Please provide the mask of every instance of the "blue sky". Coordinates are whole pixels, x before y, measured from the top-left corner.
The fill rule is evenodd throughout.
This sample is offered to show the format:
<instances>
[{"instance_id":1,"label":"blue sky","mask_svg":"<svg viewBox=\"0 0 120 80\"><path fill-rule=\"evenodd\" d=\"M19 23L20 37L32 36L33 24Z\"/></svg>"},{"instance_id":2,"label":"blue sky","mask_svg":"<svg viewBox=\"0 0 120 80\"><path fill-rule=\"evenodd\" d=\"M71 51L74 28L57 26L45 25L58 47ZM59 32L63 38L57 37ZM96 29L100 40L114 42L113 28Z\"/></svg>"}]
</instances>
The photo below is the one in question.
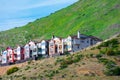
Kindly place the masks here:
<instances>
[{"instance_id":1,"label":"blue sky","mask_svg":"<svg viewBox=\"0 0 120 80\"><path fill-rule=\"evenodd\" d=\"M39 18L49 15L49 14L61 9L68 6L69 5L73 4L75 2L79 0L0 0L0 31L2 31L10 29L16 27L22 26L28 23L29 22L36 20L38 18Z\"/></svg>"}]
</instances>

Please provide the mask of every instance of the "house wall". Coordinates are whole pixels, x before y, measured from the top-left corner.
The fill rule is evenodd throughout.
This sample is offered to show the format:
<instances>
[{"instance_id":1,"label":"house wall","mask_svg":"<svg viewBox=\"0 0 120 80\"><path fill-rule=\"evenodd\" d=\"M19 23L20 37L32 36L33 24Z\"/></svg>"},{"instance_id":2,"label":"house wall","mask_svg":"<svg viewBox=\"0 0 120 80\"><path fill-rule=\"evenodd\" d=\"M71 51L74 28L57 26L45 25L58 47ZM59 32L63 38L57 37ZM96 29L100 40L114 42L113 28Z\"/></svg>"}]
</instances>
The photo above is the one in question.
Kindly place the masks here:
<instances>
[{"instance_id":1,"label":"house wall","mask_svg":"<svg viewBox=\"0 0 120 80\"><path fill-rule=\"evenodd\" d=\"M41 47L42 53L40 54L44 55L47 54L47 43L44 39L41 43Z\"/></svg>"},{"instance_id":2,"label":"house wall","mask_svg":"<svg viewBox=\"0 0 120 80\"><path fill-rule=\"evenodd\" d=\"M36 56L37 58L38 54L37 46L32 40L30 43L29 41L30 49L30 56L32 57Z\"/></svg>"},{"instance_id":3,"label":"house wall","mask_svg":"<svg viewBox=\"0 0 120 80\"><path fill-rule=\"evenodd\" d=\"M78 38L73 38L72 45L72 52L74 52L80 50L80 45L81 47L80 43L81 45L81 40Z\"/></svg>"},{"instance_id":4,"label":"house wall","mask_svg":"<svg viewBox=\"0 0 120 80\"><path fill-rule=\"evenodd\" d=\"M38 54L41 55L48 55L48 49L49 45L48 47L48 42L44 40L43 40L39 43L37 43L38 50Z\"/></svg>"},{"instance_id":5,"label":"house wall","mask_svg":"<svg viewBox=\"0 0 120 80\"><path fill-rule=\"evenodd\" d=\"M66 49L63 50L68 51L70 51L68 52L72 51L72 43L73 41L71 36L69 36L65 39L64 40L64 45L66 45ZM64 48L65 48L65 47L64 46Z\"/></svg>"},{"instance_id":6,"label":"house wall","mask_svg":"<svg viewBox=\"0 0 120 80\"><path fill-rule=\"evenodd\" d=\"M51 40L49 43L49 55L51 56L55 54L55 46L56 48L54 40Z\"/></svg>"},{"instance_id":7,"label":"house wall","mask_svg":"<svg viewBox=\"0 0 120 80\"><path fill-rule=\"evenodd\" d=\"M14 57L15 61L17 61L17 49L13 49Z\"/></svg>"},{"instance_id":8,"label":"house wall","mask_svg":"<svg viewBox=\"0 0 120 80\"><path fill-rule=\"evenodd\" d=\"M34 56L38 57L38 54L37 45L34 45L32 52L32 56Z\"/></svg>"},{"instance_id":9,"label":"house wall","mask_svg":"<svg viewBox=\"0 0 120 80\"><path fill-rule=\"evenodd\" d=\"M8 54L7 51L3 51L2 56L2 64L4 64L8 62L7 55Z\"/></svg>"},{"instance_id":10,"label":"house wall","mask_svg":"<svg viewBox=\"0 0 120 80\"><path fill-rule=\"evenodd\" d=\"M25 57L24 52L24 47L21 47L20 54L21 52L21 60L24 60L24 55Z\"/></svg>"},{"instance_id":11,"label":"house wall","mask_svg":"<svg viewBox=\"0 0 120 80\"><path fill-rule=\"evenodd\" d=\"M19 45L17 48L17 60L21 60L21 47Z\"/></svg>"},{"instance_id":12,"label":"house wall","mask_svg":"<svg viewBox=\"0 0 120 80\"><path fill-rule=\"evenodd\" d=\"M8 62L13 63L14 61L14 53L12 49L8 49L7 51L9 56L8 57Z\"/></svg>"},{"instance_id":13,"label":"house wall","mask_svg":"<svg viewBox=\"0 0 120 80\"><path fill-rule=\"evenodd\" d=\"M29 45L27 43L24 47L24 58L26 59L30 58L30 52Z\"/></svg>"},{"instance_id":14,"label":"house wall","mask_svg":"<svg viewBox=\"0 0 120 80\"><path fill-rule=\"evenodd\" d=\"M63 43L63 39L57 38L58 37L54 38L55 43L56 47L57 51L56 49L57 53L58 54L63 54L64 53L64 49L63 46L64 48Z\"/></svg>"},{"instance_id":15,"label":"house wall","mask_svg":"<svg viewBox=\"0 0 120 80\"><path fill-rule=\"evenodd\" d=\"M38 51L38 55L42 55L42 53L41 42L39 43L37 43Z\"/></svg>"}]
</instances>

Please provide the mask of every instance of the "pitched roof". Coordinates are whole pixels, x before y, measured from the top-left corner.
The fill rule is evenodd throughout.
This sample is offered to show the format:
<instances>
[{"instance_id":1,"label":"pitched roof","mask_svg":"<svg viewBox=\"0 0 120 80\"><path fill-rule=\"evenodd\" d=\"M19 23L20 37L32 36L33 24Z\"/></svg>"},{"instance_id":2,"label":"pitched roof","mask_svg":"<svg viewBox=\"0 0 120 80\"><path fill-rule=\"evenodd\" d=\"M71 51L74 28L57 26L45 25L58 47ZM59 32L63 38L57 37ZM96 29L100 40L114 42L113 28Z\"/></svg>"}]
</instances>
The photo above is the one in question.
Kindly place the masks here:
<instances>
[{"instance_id":1,"label":"pitched roof","mask_svg":"<svg viewBox=\"0 0 120 80\"><path fill-rule=\"evenodd\" d=\"M88 37L96 40L102 41L103 40L94 36L90 36Z\"/></svg>"}]
</instances>

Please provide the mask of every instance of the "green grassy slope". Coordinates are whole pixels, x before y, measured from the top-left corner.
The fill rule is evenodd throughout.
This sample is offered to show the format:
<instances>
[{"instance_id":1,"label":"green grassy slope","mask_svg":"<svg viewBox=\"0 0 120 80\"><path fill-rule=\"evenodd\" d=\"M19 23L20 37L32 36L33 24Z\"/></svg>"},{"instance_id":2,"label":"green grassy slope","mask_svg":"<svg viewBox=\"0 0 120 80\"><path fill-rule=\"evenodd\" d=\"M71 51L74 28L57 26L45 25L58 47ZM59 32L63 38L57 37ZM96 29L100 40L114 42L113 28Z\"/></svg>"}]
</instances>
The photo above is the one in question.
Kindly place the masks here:
<instances>
[{"instance_id":1,"label":"green grassy slope","mask_svg":"<svg viewBox=\"0 0 120 80\"><path fill-rule=\"evenodd\" d=\"M31 22L26 25L22 27L9 30L8 31L0 32L0 46L1 46L5 47L9 45L14 46L17 44L24 44L31 39L37 39L35 40L46 39L50 39L53 34L57 36L65 37L71 34L71 35L76 34L77 31L80 30L82 34L83 33L89 35L93 35L103 39L105 39L119 32L120 32L120 0L81 0L68 7L58 11L54 13L49 16L39 19L38 19L33 22Z\"/></svg>"}]
</instances>

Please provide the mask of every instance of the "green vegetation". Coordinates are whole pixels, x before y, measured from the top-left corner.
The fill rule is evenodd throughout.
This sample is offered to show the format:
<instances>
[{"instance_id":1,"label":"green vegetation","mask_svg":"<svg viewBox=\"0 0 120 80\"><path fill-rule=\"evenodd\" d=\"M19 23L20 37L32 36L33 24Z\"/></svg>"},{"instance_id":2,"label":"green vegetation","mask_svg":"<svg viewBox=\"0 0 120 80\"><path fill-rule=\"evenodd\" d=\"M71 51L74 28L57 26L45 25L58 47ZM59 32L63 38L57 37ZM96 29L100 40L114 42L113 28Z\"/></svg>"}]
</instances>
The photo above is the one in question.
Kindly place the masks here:
<instances>
[{"instance_id":1,"label":"green vegetation","mask_svg":"<svg viewBox=\"0 0 120 80\"><path fill-rule=\"evenodd\" d=\"M106 67L106 69L104 71L105 75L110 76L119 76L120 74L120 68L114 61L104 58L99 58L99 62L103 63Z\"/></svg>"},{"instance_id":2,"label":"green vegetation","mask_svg":"<svg viewBox=\"0 0 120 80\"><path fill-rule=\"evenodd\" d=\"M112 39L108 41L104 42L98 46L97 47L99 50L100 48L100 53L103 54L105 54L109 56L120 55L120 50L119 46L120 44L119 39L115 39L117 38L113 39ZM119 38L119 37L118 36L118 38Z\"/></svg>"},{"instance_id":3,"label":"green vegetation","mask_svg":"<svg viewBox=\"0 0 120 80\"><path fill-rule=\"evenodd\" d=\"M7 75L9 75L19 70L19 68L17 67L13 67L8 70L7 71Z\"/></svg>"},{"instance_id":4,"label":"green vegetation","mask_svg":"<svg viewBox=\"0 0 120 80\"><path fill-rule=\"evenodd\" d=\"M26 25L22 27L15 28L7 31L0 32L0 47L2 48L8 46L14 46L17 44L24 44L30 40L30 39L34 40L49 39L50 39L53 34L57 36L65 37L69 35L73 35L76 34L77 31L80 30L80 32L88 35L93 35L103 39L105 39L115 34L120 32L120 11L120 0L79 0L79 1L72 5L68 7L58 11L54 13L49 16L39 19L38 19L33 22L31 22Z\"/></svg>"},{"instance_id":5,"label":"green vegetation","mask_svg":"<svg viewBox=\"0 0 120 80\"><path fill-rule=\"evenodd\" d=\"M65 58L63 59L59 59L59 57L56 61L56 65L57 64L59 63L60 65L60 69L64 69L65 68L69 65L80 61L83 57L83 55L79 54L72 54L74 55L69 55Z\"/></svg>"}]
</instances>

